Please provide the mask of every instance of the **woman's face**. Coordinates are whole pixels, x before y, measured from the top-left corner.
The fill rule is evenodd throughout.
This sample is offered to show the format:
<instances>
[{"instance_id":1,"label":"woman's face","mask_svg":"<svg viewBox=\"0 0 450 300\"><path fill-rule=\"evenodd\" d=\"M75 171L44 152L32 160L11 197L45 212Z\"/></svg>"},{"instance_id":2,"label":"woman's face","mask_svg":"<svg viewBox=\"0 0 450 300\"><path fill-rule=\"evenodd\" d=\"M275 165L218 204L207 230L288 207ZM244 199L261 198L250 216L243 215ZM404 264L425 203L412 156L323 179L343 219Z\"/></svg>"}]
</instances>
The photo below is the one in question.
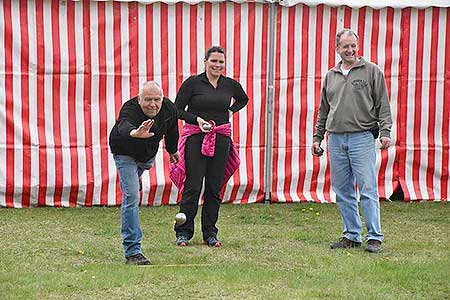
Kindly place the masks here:
<instances>
[{"instance_id":1,"label":"woman's face","mask_svg":"<svg viewBox=\"0 0 450 300\"><path fill-rule=\"evenodd\" d=\"M208 75L214 77L219 77L222 73L225 66L225 55L222 53L216 52L212 52L209 57L205 62L205 69Z\"/></svg>"}]
</instances>

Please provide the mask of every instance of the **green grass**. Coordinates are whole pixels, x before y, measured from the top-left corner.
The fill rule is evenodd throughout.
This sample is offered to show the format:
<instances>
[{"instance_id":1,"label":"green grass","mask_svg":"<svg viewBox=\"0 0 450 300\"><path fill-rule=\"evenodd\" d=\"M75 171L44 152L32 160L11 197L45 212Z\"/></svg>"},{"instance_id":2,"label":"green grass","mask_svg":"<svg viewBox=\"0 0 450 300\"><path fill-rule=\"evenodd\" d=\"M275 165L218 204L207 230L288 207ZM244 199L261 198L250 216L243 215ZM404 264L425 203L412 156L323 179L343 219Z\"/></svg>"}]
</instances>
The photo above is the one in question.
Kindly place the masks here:
<instances>
[{"instance_id":1,"label":"green grass","mask_svg":"<svg viewBox=\"0 0 450 300\"><path fill-rule=\"evenodd\" d=\"M222 205L219 221L219 236L224 244L223 248L211 248L201 245L201 235L199 226L190 247L185 248L174 247L173 218L179 207L141 208L141 220L144 236L143 244L144 252L154 263L148 267L127 266L123 262L120 233L120 208L70 208L0 209L0 299L250 299L450 299L450 203L382 203L382 223L385 236L384 253L371 255L362 249L330 250L329 243L340 236L341 222L336 205L303 204L275 205Z\"/></svg>"}]
</instances>

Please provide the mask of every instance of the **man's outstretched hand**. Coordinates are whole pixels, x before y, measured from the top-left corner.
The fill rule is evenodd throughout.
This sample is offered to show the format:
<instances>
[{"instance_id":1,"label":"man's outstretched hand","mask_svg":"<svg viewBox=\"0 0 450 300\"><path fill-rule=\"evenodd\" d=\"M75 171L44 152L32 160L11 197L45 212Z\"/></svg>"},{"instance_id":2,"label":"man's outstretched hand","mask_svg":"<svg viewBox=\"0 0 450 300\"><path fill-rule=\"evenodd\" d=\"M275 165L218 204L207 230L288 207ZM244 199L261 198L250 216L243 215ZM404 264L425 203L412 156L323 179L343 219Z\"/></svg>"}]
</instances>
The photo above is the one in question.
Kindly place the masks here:
<instances>
[{"instance_id":1,"label":"man's outstretched hand","mask_svg":"<svg viewBox=\"0 0 450 300\"><path fill-rule=\"evenodd\" d=\"M139 126L139 128L131 130L130 132L130 136L134 138L149 138L155 135L154 134L154 133L149 131L154 123L154 119L150 119L145 121Z\"/></svg>"}]
</instances>

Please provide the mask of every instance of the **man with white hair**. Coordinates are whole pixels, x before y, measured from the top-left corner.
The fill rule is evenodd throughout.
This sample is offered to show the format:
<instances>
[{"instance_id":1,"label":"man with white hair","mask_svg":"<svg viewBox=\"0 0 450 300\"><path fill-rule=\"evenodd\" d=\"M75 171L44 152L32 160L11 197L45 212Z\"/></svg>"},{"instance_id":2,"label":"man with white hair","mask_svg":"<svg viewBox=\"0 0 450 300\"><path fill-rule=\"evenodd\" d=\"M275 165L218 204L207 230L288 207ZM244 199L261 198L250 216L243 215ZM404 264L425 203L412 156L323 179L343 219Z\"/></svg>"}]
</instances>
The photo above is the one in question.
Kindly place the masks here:
<instances>
[{"instance_id":1,"label":"man with white hair","mask_svg":"<svg viewBox=\"0 0 450 300\"><path fill-rule=\"evenodd\" d=\"M170 156L170 163L178 163L180 156L177 148L179 135L178 131L177 112L175 105L167 98L163 97L163 92L160 86L154 81L150 81L143 84L139 95L129 100L123 104L118 118L110 133L109 142L119 176L122 195L121 220L121 233L123 240L124 253L127 264L140 265L147 265L151 263L142 253L141 245L142 233L139 221L139 205L141 185L140 177L144 171L150 169L154 164L160 141L164 137L166 149Z\"/></svg>"}]
</instances>

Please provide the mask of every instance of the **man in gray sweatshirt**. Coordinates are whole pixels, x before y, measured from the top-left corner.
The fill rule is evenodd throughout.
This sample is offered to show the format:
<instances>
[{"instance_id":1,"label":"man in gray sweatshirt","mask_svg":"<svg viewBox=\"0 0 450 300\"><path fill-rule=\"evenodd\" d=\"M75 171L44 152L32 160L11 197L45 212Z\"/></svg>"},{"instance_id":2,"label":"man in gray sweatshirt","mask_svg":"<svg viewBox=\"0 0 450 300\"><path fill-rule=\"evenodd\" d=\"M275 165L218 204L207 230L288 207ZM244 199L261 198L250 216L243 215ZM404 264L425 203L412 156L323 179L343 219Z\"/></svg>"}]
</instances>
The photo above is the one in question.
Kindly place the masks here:
<instances>
[{"instance_id":1,"label":"man in gray sweatshirt","mask_svg":"<svg viewBox=\"0 0 450 300\"><path fill-rule=\"evenodd\" d=\"M359 214L355 183L358 187L362 211L367 229L367 245L366 250L370 252L382 252L383 235L381 231L380 212L376 166L375 140L380 135L381 149L389 148L392 122L390 108L384 76L378 66L357 56L358 52L358 37L355 32L345 28L336 35L336 51L343 60L326 74L321 93L321 101L313 138L312 153L315 157L323 154L320 144L324 137L326 131L328 131L328 151L330 160L331 182L343 222L343 237L330 245L332 249L360 247L362 242L362 226Z\"/></svg>"}]
</instances>

